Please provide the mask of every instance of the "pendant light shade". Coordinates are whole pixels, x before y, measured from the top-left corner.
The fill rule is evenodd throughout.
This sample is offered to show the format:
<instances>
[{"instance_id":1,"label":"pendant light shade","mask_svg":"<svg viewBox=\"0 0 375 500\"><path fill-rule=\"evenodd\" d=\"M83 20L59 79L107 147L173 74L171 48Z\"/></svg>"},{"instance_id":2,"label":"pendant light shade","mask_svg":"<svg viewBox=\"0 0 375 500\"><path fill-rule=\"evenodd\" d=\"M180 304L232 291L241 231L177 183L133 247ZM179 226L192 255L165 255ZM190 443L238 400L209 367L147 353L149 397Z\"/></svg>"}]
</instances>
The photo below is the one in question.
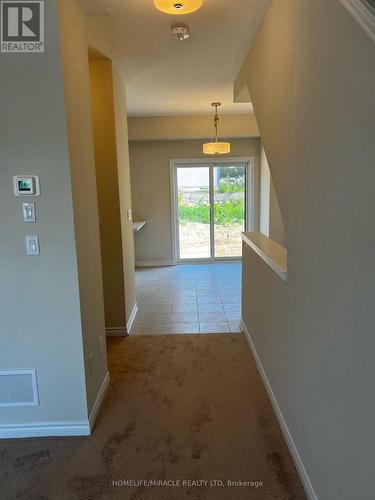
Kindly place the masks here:
<instances>
[{"instance_id":1,"label":"pendant light shade","mask_svg":"<svg viewBox=\"0 0 375 500\"><path fill-rule=\"evenodd\" d=\"M203 144L203 153L209 155L217 155L226 154L230 153L231 149L231 144L228 142L223 142L218 140L218 124L219 120L218 113L218 107L222 104L221 103L212 103L212 106L215 107L215 116L214 120L215 134L215 140L209 143Z\"/></svg>"},{"instance_id":2,"label":"pendant light shade","mask_svg":"<svg viewBox=\"0 0 375 500\"><path fill-rule=\"evenodd\" d=\"M209 155L215 155L226 154L230 153L231 149L231 147L230 143L226 142L214 142L210 143L207 143L203 144L203 153Z\"/></svg>"},{"instance_id":3,"label":"pendant light shade","mask_svg":"<svg viewBox=\"0 0 375 500\"><path fill-rule=\"evenodd\" d=\"M197 10L202 6L203 0L180 0L182 1L174 0L154 0L154 4L157 9L165 13L173 15L182 15L191 13Z\"/></svg>"}]
</instances>

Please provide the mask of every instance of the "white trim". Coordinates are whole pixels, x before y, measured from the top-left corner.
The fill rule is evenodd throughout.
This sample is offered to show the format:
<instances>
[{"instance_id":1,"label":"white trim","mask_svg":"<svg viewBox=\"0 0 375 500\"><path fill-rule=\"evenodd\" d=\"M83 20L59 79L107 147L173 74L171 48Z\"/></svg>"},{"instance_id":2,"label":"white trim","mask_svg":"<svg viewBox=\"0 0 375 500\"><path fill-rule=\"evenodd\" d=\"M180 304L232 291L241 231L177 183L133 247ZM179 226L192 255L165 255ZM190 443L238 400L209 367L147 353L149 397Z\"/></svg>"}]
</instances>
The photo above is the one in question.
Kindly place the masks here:
<instances>
[{"instance_id":1,"label":"white trim","mask_svg":"<svg viewBox=\"0 0 375 500\"><path fill-rule=\"evenodd\" d=\"M242 233L242 240L286 283L288 279L287 264L287 250L260 232L252 232L250 233Z\"/></svg>"},{"instance_id":2,"label":"white trim","mask_svg":"<svg viewBox=\"0 0 375 500\"><path fill-rule=\"evenodd\" d=\"M177 222L177 206L176 202L177 196L177 178L175 166L175 162L178 160L170 160L170 192L171 214L171 235L172 259L173 265L177 265L178 247L178 243L179 237L178 230L179 230Z\"/></svg>"},{"instance_id":3,"label":"white trim","mask_svg":"<svg viewBox=\"0 0 375 500\"><path fill-rule=\"evenodd\" d=\"M209 170L209 193L210 215L210 252L211 260L214 260L215 252L215 215L214 204L215 200L214 181L214 175L215 165L213 164L208 166ZM245 167L245 173L247 168ZM187 259L182 259L185 261ZM246 220L246 213L245 218ZM246 208L246 203L245 206Z\"/></svg>"},{"instance_id":4,"label":"white trim","mask_svg":"<svg viewBox=\"0 0 375 500\"><path fill-rule=\"evenodd\" d=\"M127 328L127 333L130 334L136 318L138 311L138 305L139 304L135 303L132 311L128 320L126 330Z\"/></svg>"},{"instance_id":5,"label":"white trim","mask_svg":"<svg viewBox=\"0 0 375 500\"><path fill-rule=\"evenodd\" d=\"M309 500L319 500L314 490L311 482L294 441L289 429L284 418L278 403L261 362L256 350L255 346L242 318L240 325L240 329L245 335L247 339L254 358L260 375L272 405L273 409L278 421L288 447Z\"/></svg>"},{"instance_id":6,"label":"white trim","mask_svg":"<svg viewBox=\"0 0 375 500\"><path fill-rule=\"evenodd\" d=\"M174 264L175 263L171 260L167 260L163 261L136 261L135 265L137 266L135 267L162 267L173 266Z\"/></svg>"},{"instance_id":7,"label":"white trim","mask_svg":"<svg viewBox=\"0 0 375 500\"><path fill-rule=\"evenodd\" d=\"M24 375L31 375L31 381L33 393L33 401L27 402L8 402L0 403L0 407L13 407L17 406L18 407L23 406L21 407L30 406L39 406L39 398L37 380L37 374L35 369L31 370L0 370L0 376Z\"/></svg>"},{"instance_id":8,"label":"white trim","mask_svg":"<svg viewBox=\"0 0 375 500\"><path fill-rule=\"evenodd\" d=\"M228 164L230 165L234 163L248 163L254 160L255 156L237 156L239 157L231 156L229 157L225 156L225 158L219 158L215 157L215 159L202 157L203 158L172 159L169 161L175 165L187 166L190 165L200 165L200 164L205 166L215 164L215 165L220 164Z\"/></svg>"},{"instance_id":9,"label":"white trim","mask_svg":"<svg viewBox=\"0 0 375 500\"><path fill-rule=\"evenodd\" d=\"M100 388L88 420L79 421L55 422L42 422L23 424L0 425L0 439L26 438L39 437L72 436L87 436L91 435L92 430L110 384L110 377L108 371Z\"/></svg>"},{"instance_id":10,"label":"white trim","mask_svg":"<svg viewBox=\"0 0 375 500\"><path fill-rule=\"evenodd\" d=\"M252 157L248 163L247 172L248 179L247 180L247 199L246 197L247 209L246 226L245 231L256 231L259 226L259 202L260 180L260 170L259 161L256 157Z\"/></svg>"},{"instance_id":11,"label":"white trim","mask_svg":"<svg viewBox=\"0 0 375 500\"><path fill-rule=\"evenodd\" d=\"M237 262L240 263L242 262L242 256L237 256L239 257L216 257L215 260L209 258L191 259L184 259L180 261L179 262L180 265L189 265L189 264L193 265L200 264L231 263Z\"/></svg>"},{"instance_id":12,"label":"white trim","mask_svg":"<svg viewBox=\"0 0 375 500\"><path fill-rule=\"evenodd\" d=\"M133 228L133 232L136 233L140 231L147 223L147 221L140 221L134 222L133 220L132 224Z\"/></svg>"},{"instance_id":13,"label":"white trim","mask_svg":"<svg viewBox=\"0 0 375 500\"><path fill-rule=\"evenodd\" d=\"M109 372L107 372L100 388L94 404L89 417L89 423L90 431L92 432L97 417L103 402L108 389L110 384L110 377Z\"/></svg>"},{"instance_id":14,"label":"white trim","mask_svg":"<svg viewBox=\"0 0 375 500\"><path fill-rule=\"evenodd\" d=\"M91 434L89 420L76 422L73 421L69 422L44 422L24 424L0 425L0 439L26 438L39 437L70 436L88 436Z\"/></svg>"},{"instance_id":15,"label":"white trim","mask_svg":"<svg viewBox=\"0 0 375 500\"><path fill-rule=\"evenodd\" d=\"M263 145L261 146L260 163L260 171L259 216L259 231L266 235L268 238L270 235L270 223L271 179L270 171L265 150Z\"/></svg>"},{"instance_id":16,"label":"white trim","mask_svg":"<svg viewBox=\"0 0 375 500\"><path fill-rule=\"evenodd\" d=\"M370 7L366 7L361 0L339 0L343 5L350 13L361 26L370 37L375 42L375 15L371 12Z\"/></svg>"},{"instance_id":17,"label":"white trim","mask_svg":"<svg viewBox=\"0 0 375 500\"><path fill-rule=\"evenodd\" d=\"M133 326L136 316L138 312L138 306L136 302L133 307L132 311L128 320L126 326L116 327L107 327L106 330L106 336L109 337L122 337L127 336L130 332Z\"/></svg>"},{"instance_id":18,"label":"white trim","mask_svg":"<svg viewBox=\"0 0 375 500\"><path fill-rule=\"evenodd\" d=\"M217 158L171 159L170 162L170 189L171 209L172 265L191 263L201 263L214 262L222 260L240 260L241 256L230 258L215 258L213 251L214 243L212 235L213 229L211 224L211 253L212 257L203 259L179 259L179 233L177 207L178 192L177 185L177 168L182 166L187 167L197 167L200 165L203 167L213 167L222 165L245 164L247 170L246 203L246 231L255 231L258 227L259 214L257 194L259 190L259 166L255 156L249 156L245 157L233 157ZM213 169L210 169L210 200L213 200L213 187L212 183Z\"/></svg>"},{"instance_id":19,"label":"white trim","mask_svg":"<svg viewBox=\"0 0 375 500\"><path fill-rule=\"evenodd\" d=\"M109 337L113 337L126 336L127 334L126 327L124 326L120 327L106 327L106 336Z\"/></svg>"}]
</instances>

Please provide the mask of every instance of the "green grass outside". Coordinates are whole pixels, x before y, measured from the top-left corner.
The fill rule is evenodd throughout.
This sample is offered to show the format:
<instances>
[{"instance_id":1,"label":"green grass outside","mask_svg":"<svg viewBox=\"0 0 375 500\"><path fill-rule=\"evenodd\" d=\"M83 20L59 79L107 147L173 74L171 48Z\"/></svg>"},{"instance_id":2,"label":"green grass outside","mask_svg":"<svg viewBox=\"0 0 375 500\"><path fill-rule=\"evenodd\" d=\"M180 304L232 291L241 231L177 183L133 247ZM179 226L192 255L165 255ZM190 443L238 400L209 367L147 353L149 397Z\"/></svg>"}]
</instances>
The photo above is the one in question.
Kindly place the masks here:
<instances>
[{"instance_id":1,"label":"green grass outside","mask_svg":"<svg viewBox=\"0 0 375 500\"><path fill-rule=\"evenodd\" d=\"M244 219L244 200L231 200L221 203L214 204L215 223L221 225L230 225L238 223L243 223ZM200 203L194 206L184 205L180 202L179 205L179 215L180 223L195 222L197 223L210 224L210 208L208 204L204 203Z\"/></svg>"},{"instance_id":2,"label":"green grass outside","mask_svg":"<svg viewBox=\"0 0 375 500\"><path fill-rule=\"evenodd\" d=\"M232 193L243 192L245 191L245 187L237 183L233 183L227 182L222 180L219 185L218 190L221 193Z\"/></svg>"}]
</instances>

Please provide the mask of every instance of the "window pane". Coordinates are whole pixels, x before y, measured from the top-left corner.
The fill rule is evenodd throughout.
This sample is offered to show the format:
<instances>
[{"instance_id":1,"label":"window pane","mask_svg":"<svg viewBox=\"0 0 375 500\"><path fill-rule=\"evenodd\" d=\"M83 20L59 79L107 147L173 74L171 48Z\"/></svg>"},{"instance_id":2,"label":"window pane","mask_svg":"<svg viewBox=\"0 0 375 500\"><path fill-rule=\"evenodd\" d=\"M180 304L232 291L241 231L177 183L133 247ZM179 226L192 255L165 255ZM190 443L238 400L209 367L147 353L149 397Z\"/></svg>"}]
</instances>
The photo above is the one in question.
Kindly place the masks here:
<instances>
[{"instance_id":1,"label":"window pane","mask_svg":"<svg viewBox=\"0 0 375 500\"><path fill-rule=\"evenodd\" d=\"M178 198L179 230L179 237L180 259L188 259L211 258L210 231L210 205L209 182L209 167L178 167L177 172Z\"/></svg>"},{"instance_id":2,"label":"window pane","mask_svg":"<svg viewBox=\"0 0 375 500\"><path fill-rule=\"evenodd\" d=\"M217 166L214 170L214 218L215 240L215 257L240 257L242 253L242 247L241 232L245 230L246 196L246 166Z\"/></svg>"}]
</instances>

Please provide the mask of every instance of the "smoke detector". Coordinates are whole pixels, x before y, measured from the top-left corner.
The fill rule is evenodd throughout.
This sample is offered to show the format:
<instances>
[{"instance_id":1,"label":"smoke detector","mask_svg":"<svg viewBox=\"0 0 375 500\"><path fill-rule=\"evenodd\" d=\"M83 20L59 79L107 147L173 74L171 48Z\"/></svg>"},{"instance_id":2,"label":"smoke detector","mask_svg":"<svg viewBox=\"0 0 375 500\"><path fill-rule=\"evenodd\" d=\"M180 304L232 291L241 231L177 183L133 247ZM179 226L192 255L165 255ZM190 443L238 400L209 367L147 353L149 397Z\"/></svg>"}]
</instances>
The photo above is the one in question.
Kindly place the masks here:
<instances>
[{"instance_id":1,"label":"smoke detector","mask_svg":"<svg viewBox=\"0 0 375 500\"><path fill-rule=\"evenodd\" d=\"M178 39L176 40L182 41L186 40L190 38L190 33L188 27L184 26L173 26L171 32L172 30L172 34L173 38Z\"/></svg>"}]
</instances>

